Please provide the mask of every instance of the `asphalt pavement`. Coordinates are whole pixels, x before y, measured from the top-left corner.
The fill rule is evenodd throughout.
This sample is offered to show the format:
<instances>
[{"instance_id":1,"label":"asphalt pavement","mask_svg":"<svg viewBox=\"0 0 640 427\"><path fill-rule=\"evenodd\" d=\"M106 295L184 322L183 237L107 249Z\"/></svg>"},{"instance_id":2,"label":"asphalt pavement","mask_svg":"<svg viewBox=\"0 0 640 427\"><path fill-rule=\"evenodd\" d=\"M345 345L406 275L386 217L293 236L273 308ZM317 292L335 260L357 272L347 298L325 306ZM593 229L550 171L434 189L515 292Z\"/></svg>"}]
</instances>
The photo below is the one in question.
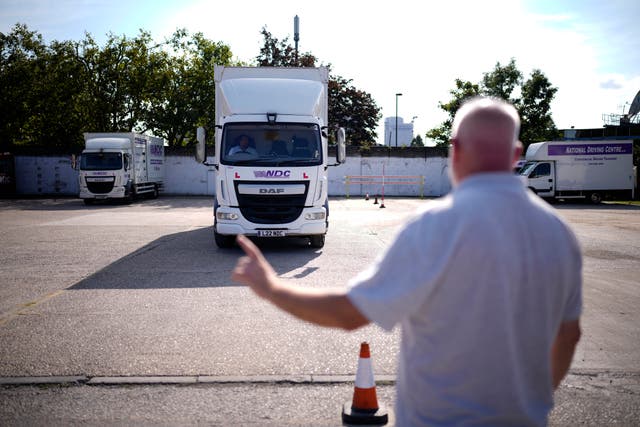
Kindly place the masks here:
<instances>
[{"instance_id":1,"label":"asphalt pavement","mask_svg":"<svg viewBox=\"0 0 640 427\"><path fill-rule=\"evenodd\" d=\"M107 204L88 207L74 199L0 200L0 420L2 425L340 425L340 408L352 393L359 343L369 341L381 400L392 406L399 334L370 326L354 333L323 329L298 321L259 300L249 290L232 282L229 277L240 249L220 250L213 244L211 198L163 198L127 204ZM556 395L556 407L550 418L551 425L637 425L640 396L640 291L640 209L627 206L567 204L556 207L576 231L584 252L584 300L583 333L570 374ZM331 227L323 250L311 249L303 239L265 240L258 242L282 278L303 287L339 287L376 257L398 229L427 200L389 198L383 210L370 199L331 199Z\"/></svg>"}]
</instances>

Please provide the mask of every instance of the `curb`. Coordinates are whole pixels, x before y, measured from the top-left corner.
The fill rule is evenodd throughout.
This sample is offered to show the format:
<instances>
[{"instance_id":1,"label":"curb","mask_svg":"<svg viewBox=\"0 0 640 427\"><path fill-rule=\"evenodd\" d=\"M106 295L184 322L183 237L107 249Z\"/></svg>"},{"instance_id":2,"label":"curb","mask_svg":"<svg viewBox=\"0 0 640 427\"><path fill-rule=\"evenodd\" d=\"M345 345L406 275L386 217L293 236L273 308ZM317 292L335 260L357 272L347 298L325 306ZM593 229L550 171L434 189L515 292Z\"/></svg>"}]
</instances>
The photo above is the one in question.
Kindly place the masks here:
<instances>
[{"instance_id":1,"label":"curb","mask_svg":"<svg viewBox=\"0 0 640 427\"><path fill-rule=\"evenodd\" d=\"M0 377L0 385L28 386L39 385L91 385L95 386L120 385L182 385L205 384L303 384L341 384L354 382L354 375L329 375L249 376L211 376L204 375L200 376L115 376L111 377L101 376L92 377L80 376ZM396 379L395 375L380 375L376 380L376 384L391 385L395 384Z\"/></svg>"}]
</instances>

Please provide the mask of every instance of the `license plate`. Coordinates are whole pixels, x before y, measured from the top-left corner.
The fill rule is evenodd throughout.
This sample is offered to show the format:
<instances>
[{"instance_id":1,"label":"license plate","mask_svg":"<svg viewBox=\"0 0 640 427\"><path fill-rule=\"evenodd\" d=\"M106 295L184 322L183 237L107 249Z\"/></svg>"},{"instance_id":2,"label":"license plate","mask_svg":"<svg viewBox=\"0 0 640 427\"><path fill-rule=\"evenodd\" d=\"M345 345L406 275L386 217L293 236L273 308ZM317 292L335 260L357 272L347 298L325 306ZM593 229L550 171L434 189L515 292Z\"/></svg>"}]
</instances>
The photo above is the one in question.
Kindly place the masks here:
<instances>
[{"instance_id":1,"label":"license plate","mask_svg":"<svg viewBox=\"0 0 640 427\"><path fill-rule=\"evenodd\" d=\"M257 232L257 236L260 237L285 237L286 235L285 230L258 230Z\"/></svg>"}]
</instances>

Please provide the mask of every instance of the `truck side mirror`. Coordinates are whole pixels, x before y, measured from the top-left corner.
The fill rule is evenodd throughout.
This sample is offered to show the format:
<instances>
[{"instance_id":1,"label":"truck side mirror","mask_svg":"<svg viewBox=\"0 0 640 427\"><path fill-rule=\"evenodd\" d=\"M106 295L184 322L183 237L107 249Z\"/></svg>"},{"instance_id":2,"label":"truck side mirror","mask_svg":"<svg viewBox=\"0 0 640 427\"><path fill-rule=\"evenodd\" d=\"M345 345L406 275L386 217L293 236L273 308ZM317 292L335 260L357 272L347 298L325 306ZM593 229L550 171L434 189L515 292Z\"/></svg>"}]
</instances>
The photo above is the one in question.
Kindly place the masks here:
<instances>
[{"instance_id":1,"label":"truck side mirror","mask_svg":"<svg viewBox=\"0 0 640 427\"><path fill-rule=\"evenodd\" d=\"M206 159L206 144L205 146L206 139L206 135L205 130L202 126L197 128L197 133L196 137L197 141L196 150L196 160L200 163L204 163Z\"/></svg>"},{"instance_id":2,"label":"truck side mirror","mask_svg":"<svg viewBox=\"0 0 640 427\"><path fill-rule=\"evenodd\" d=\"M338 128L336 135L337 148L336 155L336 160L340 165L346 161L346 136L344 128Z\"/></svg>"}]
</instances>

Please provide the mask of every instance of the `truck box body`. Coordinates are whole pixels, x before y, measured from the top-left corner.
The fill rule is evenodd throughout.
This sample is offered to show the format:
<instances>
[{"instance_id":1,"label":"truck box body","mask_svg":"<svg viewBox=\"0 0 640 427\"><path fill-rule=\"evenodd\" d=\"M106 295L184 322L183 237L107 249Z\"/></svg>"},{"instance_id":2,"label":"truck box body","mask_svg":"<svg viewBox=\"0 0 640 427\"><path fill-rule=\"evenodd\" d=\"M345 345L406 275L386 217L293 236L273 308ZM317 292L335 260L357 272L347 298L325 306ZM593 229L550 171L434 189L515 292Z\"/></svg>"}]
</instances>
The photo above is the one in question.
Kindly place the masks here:
<instances>
[{"instance_id":1,"label":"truck box body","mask_svg":"<svg viewBox=\"0 0 640 427\"><path fill-rule=\"evenodd\" d=\"M85 133L85 148L81 155L79 180L80 196L87 204L97 199L130 198L145 194L155 197L163 189L165 164L164 157L164 139L156 137L133 133Z\"/></svg>"},{"instance_id":2,"label":"truck box body","mask_svg":"<svg viewBox=\"0 0 640 427\"><path fill-rule=\"evenodd\" d=\"M216 66L214 70L216 97L215 111L216 199L214 203L214 234L218 245L222 247L230 246L237 234L265 237L298 236L309 237L313 246L322 247L328 225L328 183L327 179L328 145L326 130L328 115L328 72L327 68L237 67Z\"/></svg>"},{"instance_id":3,"label":"truck box body","mask_svg":"<svg viewBox=\"0 0 640 427\"><path fill-rule=\"evenodd\" d=\"M574 198L588 198L593 202L597 203L604 198L611 199L621 198L628 199L633 198L634 192L633 163L633 147L631 141L600 140L602 141L563 141L543 142L531 144L526 153L526 163L522 168L520 174L527 178L529 187L542 197L563 199Z\"/></svg>"}]
</instances>

